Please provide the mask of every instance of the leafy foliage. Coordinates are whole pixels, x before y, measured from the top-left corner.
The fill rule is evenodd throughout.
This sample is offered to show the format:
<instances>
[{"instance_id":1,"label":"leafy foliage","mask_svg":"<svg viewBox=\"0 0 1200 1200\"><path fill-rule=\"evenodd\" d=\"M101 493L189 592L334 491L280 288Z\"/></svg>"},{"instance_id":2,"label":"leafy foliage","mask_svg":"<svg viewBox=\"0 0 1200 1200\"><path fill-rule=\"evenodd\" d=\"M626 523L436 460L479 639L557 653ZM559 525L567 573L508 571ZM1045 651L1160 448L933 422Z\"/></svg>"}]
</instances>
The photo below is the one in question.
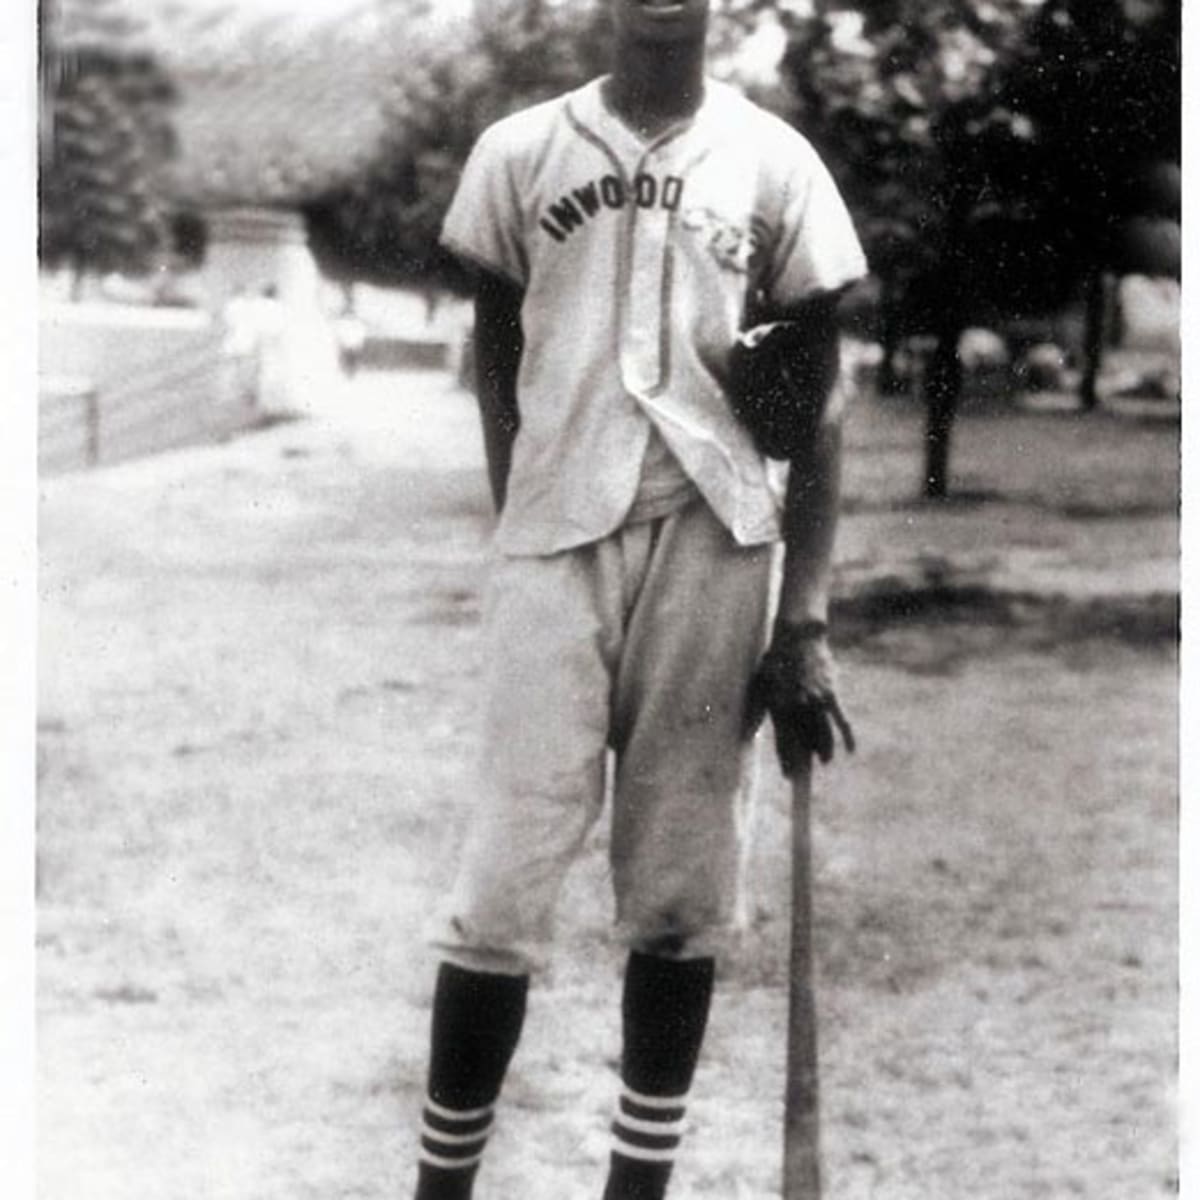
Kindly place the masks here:
<instances>
[{"instance_id":1,"label":"leafy foliage","mask_svg":"<svg viewBox=\"0 0 1200 1200\"><path fill-rule=\"evenodd\" d=\"M544 0L496 0L477 4L474 18L460 34L410 66L396 79L389 105L390 131L370 166L358 177L305 207L314 245L327 271L387 283L435 280L460 286L464 281L454 263L437 245L438 231L470 149L484 128L509 113L551 97L599 73L607 59L608 25L606 9L587 0L555 3Z\"/></svg>"},{"instance_id":2,"label":"leafy foliage","mask_svg":"<svg viewBox=\"0 0 1200 1200\"><path fill-rule=\"evenodd\" d=\"M160 176L176 145L169 114L175 90L151 54L136 45L136 28L104 0L95 1L79 7L74 22L59 21L55 12L44 11L41 26L41 64L44 98L42 156L39 196L41 257L46 266L69 265L79 275L112 271L135 273L147 271L167 236L167 215Z\"/></svg>"},{"instance_id":3,"label":"leafy foliage","mask_svg":"<svg viewBox=\"0 0 1200 1200\"><path fill-rule=\"evenodd\" d=\"M1082 269L1095 265L1119 270L1155 272L1153 262L1128 252L1126 235L1131 224L1144 218L1178 220L1178 166L1181 150L1180 0L1048 0L1000 81L1010 107L1027 114L1044 150L1041 164L1049 183L1043 204L1069 254Z\"/></svg>"},{"instance_id":4,"label":"leafy foliage","mask_svg":"<svg viewBox=\"0 0 1200 1200\"><path fill-rule=\"evenodd\" d=\"M810 18L785 17L791 36L783 68L796 98L795 121L818 143L856 213L872 265L902 321L913 328L928 329L946 300L988 316L1042 310L1061 304L1096 264L1119 266L1116 251L1123 221L1148 203L1139 197L1157 161L1179 161L1178 0L1143 0L1135 7L1125 0L861 0L856 3L825 3ZM970 277L969 293L955 295L945 284L956 275Z\"/></svg>"},{"instance_id":5,"label":"leafy foliage","mask_svg":"<svg viewBox=\"0 0 1200 1200\"><path fill-rule=\"evenodd\" d=\"M986 87L995 66L1019 44L1029 8L1023 0L873 0L852 5L824 4L813 17L785 18L791 40L782 66L796 98L795 122L811 137L837 177L858 222L872 267L884 284L885 297L910 327L927 327L951 246L951 226L973 215L985 220L998 211L1011 212L1029 207L1022 192L1037 183L1026 150L1033 136L1027 119L1005 107Z\"/></svg>"},{"instance_id":6,"label":"leafy foliage","mask_svg":"<svg viewBox=\"0 0 1200 1200\"><path fill-rule=\"evenodd\" d=\"M795 120L816 143L839 180L856 215L881 292L879 315L887 365L904 333L932 333L936 341L923 378L929 411L926 495L947 493L950 432L963 379L957 344L964 325L1051 310L1087 290L1089 325L1085 401L1094 382L1101 341L1096 335L1104 269L1171 270L1172 237L1159 223L1147 228L1141 213L1161 214L1178 200L1178 118L1179 0L818 0L815 14L790 17L781 1L791 40L783 68L796 98ZM884 371L883 386L898 383Z\"/></svg>"}]
</instances>

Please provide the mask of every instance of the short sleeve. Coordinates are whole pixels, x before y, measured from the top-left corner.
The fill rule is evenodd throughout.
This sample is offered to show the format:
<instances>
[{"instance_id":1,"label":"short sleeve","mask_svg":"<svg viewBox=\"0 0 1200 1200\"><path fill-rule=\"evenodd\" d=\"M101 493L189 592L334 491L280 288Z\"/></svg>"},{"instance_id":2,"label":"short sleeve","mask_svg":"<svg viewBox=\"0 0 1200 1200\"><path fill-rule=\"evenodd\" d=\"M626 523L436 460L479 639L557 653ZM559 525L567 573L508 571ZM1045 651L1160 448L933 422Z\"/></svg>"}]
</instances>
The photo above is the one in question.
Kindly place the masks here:
<instances>
[{"instance_id":1,"label":"short sleeve","mask_svg":"<svg viewBox=\"0 0 1200 1200\"><path fill-rule=\"evenodd\" d=\"M850 215L831 175L816 153L806 144L806 152L789 177L781 231L768 288L771 299L780 304L791 303L820 292L836 290L863 277L867 272L867 263Z\"/></svg>"},{"instance_id":2,"label":"short sleeve","mask_svg":"<svg viewBox=\"0 0 1200 1200\"><path fill-rule=\"evenodd\" d=\"M441 231L441 243L460 259L498 274L523 287L527 277L527 262L522 236L522 223L518 191L514 184L513 155L506 143L504 127L492 126L480 136L468 157Z\"/></svg>"}]
</instances>

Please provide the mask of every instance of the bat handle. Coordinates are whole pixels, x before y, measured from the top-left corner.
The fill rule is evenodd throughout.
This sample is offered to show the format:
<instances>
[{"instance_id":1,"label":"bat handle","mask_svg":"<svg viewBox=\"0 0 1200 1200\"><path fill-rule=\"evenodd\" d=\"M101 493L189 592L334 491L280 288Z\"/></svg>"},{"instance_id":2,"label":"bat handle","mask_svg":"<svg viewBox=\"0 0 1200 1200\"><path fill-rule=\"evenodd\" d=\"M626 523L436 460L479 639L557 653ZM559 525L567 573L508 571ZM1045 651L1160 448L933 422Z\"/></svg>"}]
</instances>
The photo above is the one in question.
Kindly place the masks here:
<instances>
[{"instance_id":1,"label":"bat handle","mask_svg":"<svg viewBox=\"0 0 1200 1200\"><path fill-rule=\"evenodd\" d=\"M812 774L811 759L807 756L792 777L792 863L789 983L784 1131L783 1200L819 1200L821 1193L817 1038L812 935L811 846L810 819Z\"/></svg>"}]
</instances>

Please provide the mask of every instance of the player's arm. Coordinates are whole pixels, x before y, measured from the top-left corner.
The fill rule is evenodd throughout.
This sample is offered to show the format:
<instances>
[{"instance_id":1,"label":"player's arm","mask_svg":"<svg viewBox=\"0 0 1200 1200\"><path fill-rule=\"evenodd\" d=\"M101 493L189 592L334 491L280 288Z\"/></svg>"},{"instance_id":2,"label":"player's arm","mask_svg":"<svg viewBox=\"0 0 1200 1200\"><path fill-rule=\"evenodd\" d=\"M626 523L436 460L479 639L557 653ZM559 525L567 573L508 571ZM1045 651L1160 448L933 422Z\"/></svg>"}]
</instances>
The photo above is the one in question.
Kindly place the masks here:
<instances>
[{"instance_id":1,"label":"player's arm","mask_svg":"<svg viewBox=\"0 0 1200 1200\"><path fill-rule=\"evenodd\" d=\"M767 318L796 320L807 332L797 343L789 374L795 385L794 403L812 415L801 423L811 432L792 449L783 516L784 559L777 614L770 645L752 681L748 705L748 723L752 729L771 712L782 768L790 776L803 755L816 754L823 762L832 758L835 726L851 751L855 740L836 697L834 664L826 635L835 538L839 516L842 462L842 405L831 402L839 370L839 336L836 317L837 295L825 294Z\"/></svg>"},{"instance_id":2,"label":"player's arm","mask_svg":"<svg viewBox=\"0 0 1200 1200\"><path fill-rule=\"evenodd\" d=\"M842 459L842 407L830 403L839 370L839 335L836 316L837 294L825 294L793 306L771 318L795 321L808 335L796 345L791 374L796 384L795 404L812 411L812 417L801 424L814 432L802 440L791 456L783 516L785 554L777 621L798 624L827 621L834 544L839 514Z\"/></svg>"},{"instance_id":3,"label":"player's arm","mask_svg":"<svg viewBox=\"0 0 1200 1200\"><path fill-rule=\"evenodd\" d=\"M481 417L485 454L493 500L497 513L503 508L512 456L512 448L519 426L519 412L517 400L517 378L524 342L520 319L523 291L511 282L495 274L480 272L477 281L474 310L476 395Z\"/></svg>"}]
</instances>

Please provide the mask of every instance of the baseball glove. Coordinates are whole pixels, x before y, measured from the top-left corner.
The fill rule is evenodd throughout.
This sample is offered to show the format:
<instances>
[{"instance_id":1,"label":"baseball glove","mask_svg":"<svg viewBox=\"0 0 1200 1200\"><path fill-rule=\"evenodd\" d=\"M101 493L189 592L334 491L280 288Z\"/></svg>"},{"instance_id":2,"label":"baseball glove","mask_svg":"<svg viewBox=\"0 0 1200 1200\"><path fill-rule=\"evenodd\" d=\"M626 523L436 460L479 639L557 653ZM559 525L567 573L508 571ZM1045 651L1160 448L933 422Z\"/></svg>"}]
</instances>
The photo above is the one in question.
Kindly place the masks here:
<instances>
[{"instance_id":1,"label":"baseball glove","mask_svg":"<svg viewBox=\"0 0 1200 1200\"><path fill-rule=\"evenodd\" d=\"M809 349L809 332L797 321L778 321L758 325L743 331L731 349L729 361L728 396L734 413L750 433L760 453L771 459L790 460L813 440L820 417L820 407L797 376L796 363Z\"/></svg>"}]
</instances>

